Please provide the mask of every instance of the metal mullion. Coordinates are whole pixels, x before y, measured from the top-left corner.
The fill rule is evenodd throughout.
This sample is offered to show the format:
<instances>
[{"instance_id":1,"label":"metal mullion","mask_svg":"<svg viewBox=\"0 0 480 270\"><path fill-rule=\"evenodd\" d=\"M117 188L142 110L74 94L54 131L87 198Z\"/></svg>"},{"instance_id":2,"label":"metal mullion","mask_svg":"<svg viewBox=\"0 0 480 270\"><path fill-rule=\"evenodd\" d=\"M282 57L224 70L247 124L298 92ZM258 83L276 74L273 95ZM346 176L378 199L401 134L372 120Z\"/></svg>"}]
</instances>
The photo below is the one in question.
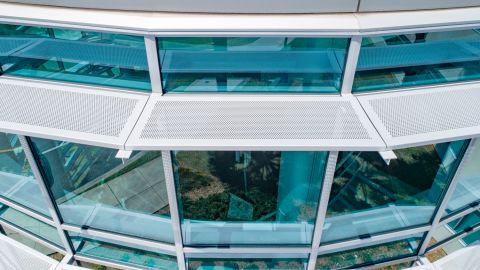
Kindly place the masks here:
<instances>
[{"instance_id":1,"label":"metal mullion","mask_svg":"<svg viewBox=\"0 0 480 270\"><path fill-rule=\"evenodd\" d=\"M27 138L19 134L18 137L33 173L38 183L40 189L49 209L49 211L59 235L60 238L67 252L67 254L74 255L74 250L65 231L61 227L62 222L60 218L60 214L58 210L55 206L54 200L51 195L49 191L45 180L38 166L35 158Z\"/></svg>"},{"instance_id":2,"label":"metal mullion","mask_svg":"<svg viewBox=\"0 0 480 270\"><path fill-rule=\"evenodd\" d=\"M307 254L311 252L311 247L238 247L222 248L208 247L204 248L188 247L183 248L185 254L204 254L208 253L212 254L216 254L220 253L225 254L249 254L253 253L258 254Z\"/></svg>"},{"instance_id":3,"label":"metal mullion","mask_svg":"<svg viewBox=\"0 0 480 270\"><path fill-rule=\"evenodd\" d=\"M363 239L355 239L326 245L319 247L319 252L324 253L331 253L345 248L352 249L369 245L381 244L390 241L395 241L403 238L407 238L410 236L421 233L424 233L432 229L430 224L425 226L409 229L405 229L392 232L374 235L369 238Z\"/></svg>"},{"instance_id":4,"label":"metal mullion","mask_svg":"<svg viewBox=\"0 0 480 270\"><path fill-rule=\"evenodd\" d=\"M52 226L55 226L55 223L50 219L40 214L12 201L8 200L4 198L0 197L0 203L12 208L20 212L45 223Z\"/></svg>"},{"instance_id":5,"label":"metal mullion","mask_svg":"<svg viewBox=\"0 0 480 270\"><path fill-rule=\"evenodd\" d=\"M324 176L319 203L312 240L312 246L311 251L308 262L307 269L310 270L314 270L319 249L325 221L325 217L327 212L328 204L332 186L339 152L337 151L331 151L329 153Z\"/></svg>"},{"instance_id":6,"label":"metal mullion","mask_svg":"<svg viewBox=\"0 0 480 270\"><path fill-rule=\"evenodd\" d=\"M13 224L11 224L5 221L1 220L0 221L0 225L8 228L34 241L39 243L44 246L57 252L64 254L66 254L65 250L64 250L57 246L30 232L22 229Z\"/></svg>"},{"instance_id":7,"label":"metal mullion","mask_svg":"<svg viewBox=\"0 0 480 270\"><path fill-rule=\"evenodd\" d=\"M148 63L149 73L152 91L154 93L163 93L163 89L161 77L160 65L157 45L155 36L149 35L144 36L144 41L146 50L146 54Z\"/></svg>"},{"instance_id":8,"label":"metal mullion","mask_svg":"<svg viewBox=\"0 0 480 270\"><path fill-rule=\"evenodd\" d=\"M343 74L341 90L341 95L346 95L351 94L357 65L360 53L361 46L362 40L362 36L352 36L351 39L347 55L347 57Z\"/></svg>"},{"instance_id":9,"label":"metal mullion","mask_svg":"<svg viewBox=\"0 0 480 270\"><path fill-rule=\"evenodd\" d=\"M102 260L81 255L75 255L72 257L76 260L78 260L86 262L105 266L124 270L143 270L146 268L141 268L130 266L124 265L120 263L114 262L107 259L102 259Z\"/></svg>"},{"instance_id":10,"label":"metal mullion","mask_svg":"<svg viewBox=\"0 0 480 270\"><path fill-rule=\"evenodd\" d=\"M186 270L186 263L183 248L183 244L178 204L176 193L175 182L172 159L170 151L162 151L162 155L163 167L165 175L165 180L167 191L171 218L172 228L174 236L175 246L178 264L179 270Z\"/></svg>"},{"instance_id":11,"label":"metal mullion","mask_svg":"<svg viewBox=\"0 0 480 270\"><path fill-rule=\"evenodd\" d=\"M455 241L463 238L478 231L480 231L480 223L472 227L472 230L467 232L463 231L459 233L453 235L437 243L432 246L427 248L425 252L426 253L436 250Z\"/></svg>"},{"instance_id":12,"label":"metal mullion","mask_svg":"<svg viewBox=\"0 0 480 270\"><path fill-rule=\"evenodd\" d=\"M157 250L162 251L169 255L174 255L176 251L173 245L170 245L162 243L144 239L133 237L128 236L115 233L98 230L90 228L84 230L79 227L71 225L66 224L62 224L61 227L63 230L80 234L83 236L89 236L102 238L106 240L110 240L122 242L129 244L135 245L141 247L149 248L153 248Z\"/></svg>"},{"instance_id":13,"label":"metal mullion","mask_svg":"<svg viewBox=\"0 0 480 270\"><path fill-rule=\"evenodd\" d=\"M420 256L424 255L430 241L431 241L434 232L439 226L440 221L444 213L449 201L455 190L457 185L460 180L460 176L462 172L464 167L473 151L478 141L477 139L472 139L468 144L467 148L464 153L462 159L459 164L451 181L450 182L446 192L442 199L442 200L435 213L432 223L432 227L425 237L420 247L418 254Z\"/></svg>"},{"instance_id":14,"label":"metal mullion","mask_svg":"<svg viewBox=\"0 0 480 270\"><path fill-rule=\"evenodd\" d=\"M438 224L440 226L442 226L452 221L467 215L479 210L480 210L480 205L478 205L474 207L470 207L452 215L447 217L440 220Z\"/></svg>"}]
</instances>

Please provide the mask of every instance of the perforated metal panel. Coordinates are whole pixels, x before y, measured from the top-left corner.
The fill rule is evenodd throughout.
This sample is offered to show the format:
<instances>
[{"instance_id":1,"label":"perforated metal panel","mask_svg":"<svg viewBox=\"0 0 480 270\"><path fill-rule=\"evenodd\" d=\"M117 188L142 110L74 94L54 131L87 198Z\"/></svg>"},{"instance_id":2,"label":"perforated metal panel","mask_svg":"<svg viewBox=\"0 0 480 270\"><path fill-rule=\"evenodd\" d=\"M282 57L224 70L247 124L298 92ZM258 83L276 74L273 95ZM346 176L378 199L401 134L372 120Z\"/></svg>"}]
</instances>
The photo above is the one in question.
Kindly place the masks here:
<instances>
[{"instance_id":1,"label":"perforated metal panel","mask_svg":"<svg viewBox=\"0 0 480 270\"><path fill-rule=\"evenodd\" d=\"M397 148L467 138L480 135L480 85L476 84L435 87L428 87L410 92L406 91L360 96L358 98L365 111L377 129L389 148Z\"/></svg>"},{"instance_id":2,"label":"perforated metal panel","mask_svg":"<svg viewBox=\"0 0 480 270\"><path fill-rule=\"evenodd\" d=\"M75 142L122 148L129 134L140 114L149 96L102 90L98 88L66 85L66 84L36 82L6 78L0 78L0 131L54 139L63 139Z\"/></svg>"},{"instance_id":3,"label":"perforated metal panel","mask_svg":"<svg viewBox=\"0 0 480 270\"><path fill-rule=\"evenodd\" d=\"M214 149L232 150L245 149L257 150L264 149L280 150L345 149L385 149L384 144L368 120L354 97L272 96L188 96L184 95L170 96L164 96L152 95L143 113L150 116L140 119L126 145L126 149L187 149L191 150Z\"/></svg>"},{"instance_id":4,"label":"perforated metal panel","mask_svg":"<svg viewBox=\"0 0 480 270\"><path fill-rule=\"evenodd\" d=\"M0 234L0 269L11 270L54 270L58 263L58 262L36 251L13 240L4 235Z\"/></svg>"}]
</instances>

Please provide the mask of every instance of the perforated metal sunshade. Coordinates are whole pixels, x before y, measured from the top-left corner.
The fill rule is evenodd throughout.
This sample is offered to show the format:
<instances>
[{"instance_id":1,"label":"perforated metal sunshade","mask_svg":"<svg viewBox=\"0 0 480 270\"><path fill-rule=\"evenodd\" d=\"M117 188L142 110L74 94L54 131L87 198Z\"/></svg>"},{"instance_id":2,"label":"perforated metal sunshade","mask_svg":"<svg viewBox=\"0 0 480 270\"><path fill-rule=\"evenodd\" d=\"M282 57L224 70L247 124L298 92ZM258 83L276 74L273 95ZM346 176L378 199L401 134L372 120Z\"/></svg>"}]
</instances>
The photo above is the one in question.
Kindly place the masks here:
<instances>
[{"instance_id":1,"label":"perforated metal sunshade","mask_svg":"<svg viewBox=\"0 0 480 270\"><path fill-rule=\"evenodd\" d=\"M425 144L480 136L480 85L476 84L427 87L409 92L409 91L370 94L357 97L361 104L370 119L386 143L388 148L393 149Z\"/></svg>"},{"instance_id":2,"label":"perforated metal sunshade","mask_svg":"<svg viewBox=\"0 0 480 270\"><path fill-rule=\"evenodd\" d=\"M135 124L148 98L148 95L140 95L104 90L95 87L79 86L69 84L32 81L1 77L0 82L0 131L32 136L117 148L122 148Z\"/></svg>"},{"instance_id":3,"label":"perforated metal sunshade","mask_svg":"<svg viewBox=\"0 0 480 270\"><path fill-rule=\"evenodd\" d=\"M134 129L124 148L129 149L151 150L155 149L196 150L237 150L242 149L257 150L382 150L386 147L354 97L326 96L247 96L195 95L191 96L183 95L163 96L152 94L143 113L149 117L142 117Z\"/></svg>"}]
</instances>

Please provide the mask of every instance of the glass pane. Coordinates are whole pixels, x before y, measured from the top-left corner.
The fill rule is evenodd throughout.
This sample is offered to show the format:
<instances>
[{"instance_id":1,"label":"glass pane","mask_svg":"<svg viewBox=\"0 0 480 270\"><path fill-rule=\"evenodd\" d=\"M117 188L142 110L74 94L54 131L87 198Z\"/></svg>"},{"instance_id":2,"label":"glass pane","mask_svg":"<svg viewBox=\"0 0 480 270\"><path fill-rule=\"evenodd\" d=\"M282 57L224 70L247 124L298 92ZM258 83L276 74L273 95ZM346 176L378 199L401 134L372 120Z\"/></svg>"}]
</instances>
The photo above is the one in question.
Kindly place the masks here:
<instances>
[{"instance_id":1,"label":"glass pane","mask_svg":"<svg viewBox=\"0 0 480 270\"><path fill-rule=\"evenodd\" d=\"M480 245L480 230L478 230L468 234L468 235L461 239L451 241L441 247L430 252L426 253L426 256L430 262L434 262L456 251L465 247L476 245Z\"/></svg>"},{"instance_id":2,"label":"glass pane","mask_svg":"<svg viewBox=\"0 0 480 270\"><path fill-rule=\"evenodd\" d=\"M440 242L448 238L463 232L465 229L469 229L474 226L478 224L480 225L480 212L476 211L450 222L439 228L434 231L433 238L429 245L430 246L438 242Z\"/></svg>"},{"instance_id":3,"label":"glass pane","mask_svg":"<svg viewBox=\"0 0 480 270\"><path fill-rule=\"evenodd\" d=\"M140 266L147 269L152 269L171 270L178 269L176 257L151 250L145 250L140 248L109 240L78 235L74 233L69 233L77 254L80 255L97 259L115 262L130 266Z\"/></svg>"},{"instance_id":4,"label":"glass pane","mask_svg":"<svg viewBox=\"0 0 480 270\"><path fill-rule=\"evenodd\" d=\"M414 262L410 261L411 262L405 262L391 265L375 268L370 270L400 270L409 268L414 266Z\"/></svg>"},{"instance_id":5,"label":"glass pane","mask_svg":"<svg viewBox=\"0 0 480 270\"><path fill-rule=\"evenodd\" d=\"M161 152L134 152L130 158L124 163L115 156L118 150L71 143L32 138L33 145L38 154L49 182L51 191L55 199L65 223L81 226L85 226L166 242L173 242L173 239Z\"/></svg>"},{"instance_id":6,"label":"glass pane","mask_svg":"<svg viewBox=\"0 0 480 270\"><path fill-rule=\"evenodd\" d=\"M0 219L19 228L23 230L31 233L51 243L60 247L63 247L62 241L60 240L58 232L56 228L31 217L25 214L7 206L0 204Z\"/></svg>"},{"instance_id":7,"label":"glass pane","mask_svg":"<svg viewBox=\"0 0 480 270\"><path fill-rule=\"evenodd\" d=\"M420 85L480 79L480 30L462 30L457 31L395 35L379 37L364 37L362 43L353 89L354 92L358 92L388 88L406 87Z\"/></svg>"},{"instance_id":8,"label":"glass pane","mask_svg":"<svg viewBox=\"0 0 480 270\"><path fill-rule=\"evenodd\" d=\"M78 266L90 269L99 270L123 270L121 269L115 268L102 265L95 264L93 263L76 260L75 262L77 266Z\"/></svg>"},{"instance_id":9,"label":"glass pane","mask_svg":"<svg viewBox=\"0 0 480 270\"><path fill-rule=\"evenodd\" d=\"M414 255L416 255L419 244L422 238L423 234L417 234L407 239L403 239L381 244L377 244L346 251L342 251L318 256L316 264L316 269L334 269L347 268L351 269L356 267L383 262L402 258Z\"/></svg>"},{"instance_id":10,"label":"glass pane","mask_svg":"<svg viewBox=\"0 0 480 270\"><path fill-rule=\"evenodd\" d=\"M348 42L347 38L304 38L282 37L172 37L158 39L158 43L164 89L169 92L311 92L334 93L339 93Z\"/></svg>"},{"instance_id":11,"label":"glass pane","mask_svg":"<svg viewBox=\"0 0 480 270\"><path fill-rule=\"evenodd\" d=\"M188 245L273 244L310 244L327 156L327 152L250 152L246 151L228 152L192 152L180 151L173 155L179 195L184 242Z\"/></svg>"},{"instance_id":12,"label":"glass pane","mask_svg":"<svg viewBox=\"0 0 480 270\"><path fill-rule=\"evenodd\" d=\"M339 156L328 207L322 239L322 243L357 237L366 234L374 234L429 223L439 200L450 179L455 171L465 147L465 141L456 141L456 142L437 144L404 149L394 151L397 157L387 165L377 152L341 152Z\"/></svg>"},{"instance_id":13,"label":"glass pane","mask_svg":"<svg viewBox=\"0 0 480 270\"><path fill-rule=\"evenodd\" d=\"M26 158L22 147L17 136L12 134L4 133L0 133L0 196L29 208L46 216L50 216L45 200L38 186L37 180L34 178L33 173Z\"/></svg>"},{"instance_id":14,"label":"glass pane","mask_svg":"<svg viewBox=\"0 0 480 270\"><path fill-rule=\"evenodd\" d=\"M305 270L307 265L307 259L299 258L249 258L227 259L203 258L193 258L187 260L188 270L215 270L219 269L226 270L254 270L267 269L290 270Z\"/></svg>"},{"instance_id":15,"label":"glass pane","mask_svg":"<svg viewBox=\"0 0 480 270\"><path fill-rule=\"evenodd\" d=\"M16 241L37 251L58 261L61 261L64 257L64 255L42 244L41 242L33 240L32 238L29 238L22 234L10 229L5 226L0 226L0 233L1 233Z\"/></svg>"},{"instance_id":16,"label":"glass pane","mask_svg":"<svg viewBox=\"0 0 480 270\"><path fill-rule=\"evenodd\" d=\"M32 77L46 79L136 89L150 92L150 82L144 41L144 37L115 34L63 29L29 26L0 24L0 72L11 75Z\"/></svg>"},{"instance_id":17,"label":"glass pane","mask_svg":"<svg viewBox=\"0 0 480 270\"><path fill-rule=\"evenodd\" d=\"M463 166L461 171L459 171L459 176L460 178L450 199L445 210L444 216L457 212L468 206L471 203L478 201L480 202L480 146L475 146L469 156L465 156L466 160ZM479 145L477 142L475 145Z\"/></svg>"}]
</instances>

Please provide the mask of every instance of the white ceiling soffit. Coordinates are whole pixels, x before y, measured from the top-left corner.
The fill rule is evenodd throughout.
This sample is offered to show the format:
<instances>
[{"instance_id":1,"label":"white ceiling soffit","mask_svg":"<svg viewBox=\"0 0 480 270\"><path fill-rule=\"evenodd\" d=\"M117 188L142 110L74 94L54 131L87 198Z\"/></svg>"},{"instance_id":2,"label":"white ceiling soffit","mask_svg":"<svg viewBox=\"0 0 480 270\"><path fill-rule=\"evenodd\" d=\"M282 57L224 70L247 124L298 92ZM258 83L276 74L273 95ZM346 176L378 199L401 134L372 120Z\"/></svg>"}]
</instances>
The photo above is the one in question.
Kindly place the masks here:
<instances>
[{"instance_id":1,"label":"white ceiling soffit","mask_svg":"<svg viewBox=\"0 0 480 270\"><path fill-rule=\"evenodd\" d=\"M55 260L12 239L0 233L0 269L17 270L55 270L56 266L58 265L58 261Z\"/></svg>"},{"instance_id":2,"label":"white ceiling soffit","mask_svg":"<svg viewBox=\"0 0 480 270\"><path fill-rule=\"evenodd\" d=\"M358 96L359 101L370 119L386 143L389 149L395 149L427 144L463 139L480 136L480 84L467 84L436 87L427 87L416 90L385 93L377 93Z\"/></svg>"},{"instance_id":3,"label":"white ceiling soffit","mask_svg":"<svg viewBox=\"0 0 480 270\"><path fill-rule=\"evenodd\" d=\"M154 93L150 98L140 119L124 148L128 150L248 150L367 150L385 150L385 145L369 121L355 97L305 96L244 96L198 95L194 96L180 95L171 95L163 96Z\"/></svg>"},{"instance_id":4,"label":"white ceiling soffit","mask_svg":"<svg viewBox=\"0 0 480 270\"><path fill-rule=\"evenodd\" d=\"M359 12L380 11L411 10L426 9L453 8L458 7L465 7L478 6L480 1L476 0L415 0L360 0Z\"/></svg>"},{"instance_id":5,"label":"white ceiling soffit","mask_svg":"<svg viewBox=\"0 0 480 270\"><path fill-rule=\"evenodd\" d=\"M122 11L91 9L70 8L0 2L0 21L20 24L25 23L96 30L101 31L114 31L139 34L154 33L165 35L196 35L200 34L211 35L226 35L222 32L230 32L230 36L252 31L269 33L274 32L283 34L293 32L303 35L313 34L336 35L345 35L392 30L408 30L413 28L432 27L454 27L467 24L480 24L480 7L416 11L357 13L307 14L219 14Z\"/></svg>"},{"instance_id":6,"label":"white ceiling soffit","mask_svg":"<svg viewBox=\"0 0 480 270\"><path fill-rule=\"evenodd\" d=\"M100 88L58 83L50 83L9 78L0 78L0 131L30 136L59 140L63 140L100 146L116 148L122 148L138 118L149 96L104 90Z\"/></svg>"}]
</instances>

